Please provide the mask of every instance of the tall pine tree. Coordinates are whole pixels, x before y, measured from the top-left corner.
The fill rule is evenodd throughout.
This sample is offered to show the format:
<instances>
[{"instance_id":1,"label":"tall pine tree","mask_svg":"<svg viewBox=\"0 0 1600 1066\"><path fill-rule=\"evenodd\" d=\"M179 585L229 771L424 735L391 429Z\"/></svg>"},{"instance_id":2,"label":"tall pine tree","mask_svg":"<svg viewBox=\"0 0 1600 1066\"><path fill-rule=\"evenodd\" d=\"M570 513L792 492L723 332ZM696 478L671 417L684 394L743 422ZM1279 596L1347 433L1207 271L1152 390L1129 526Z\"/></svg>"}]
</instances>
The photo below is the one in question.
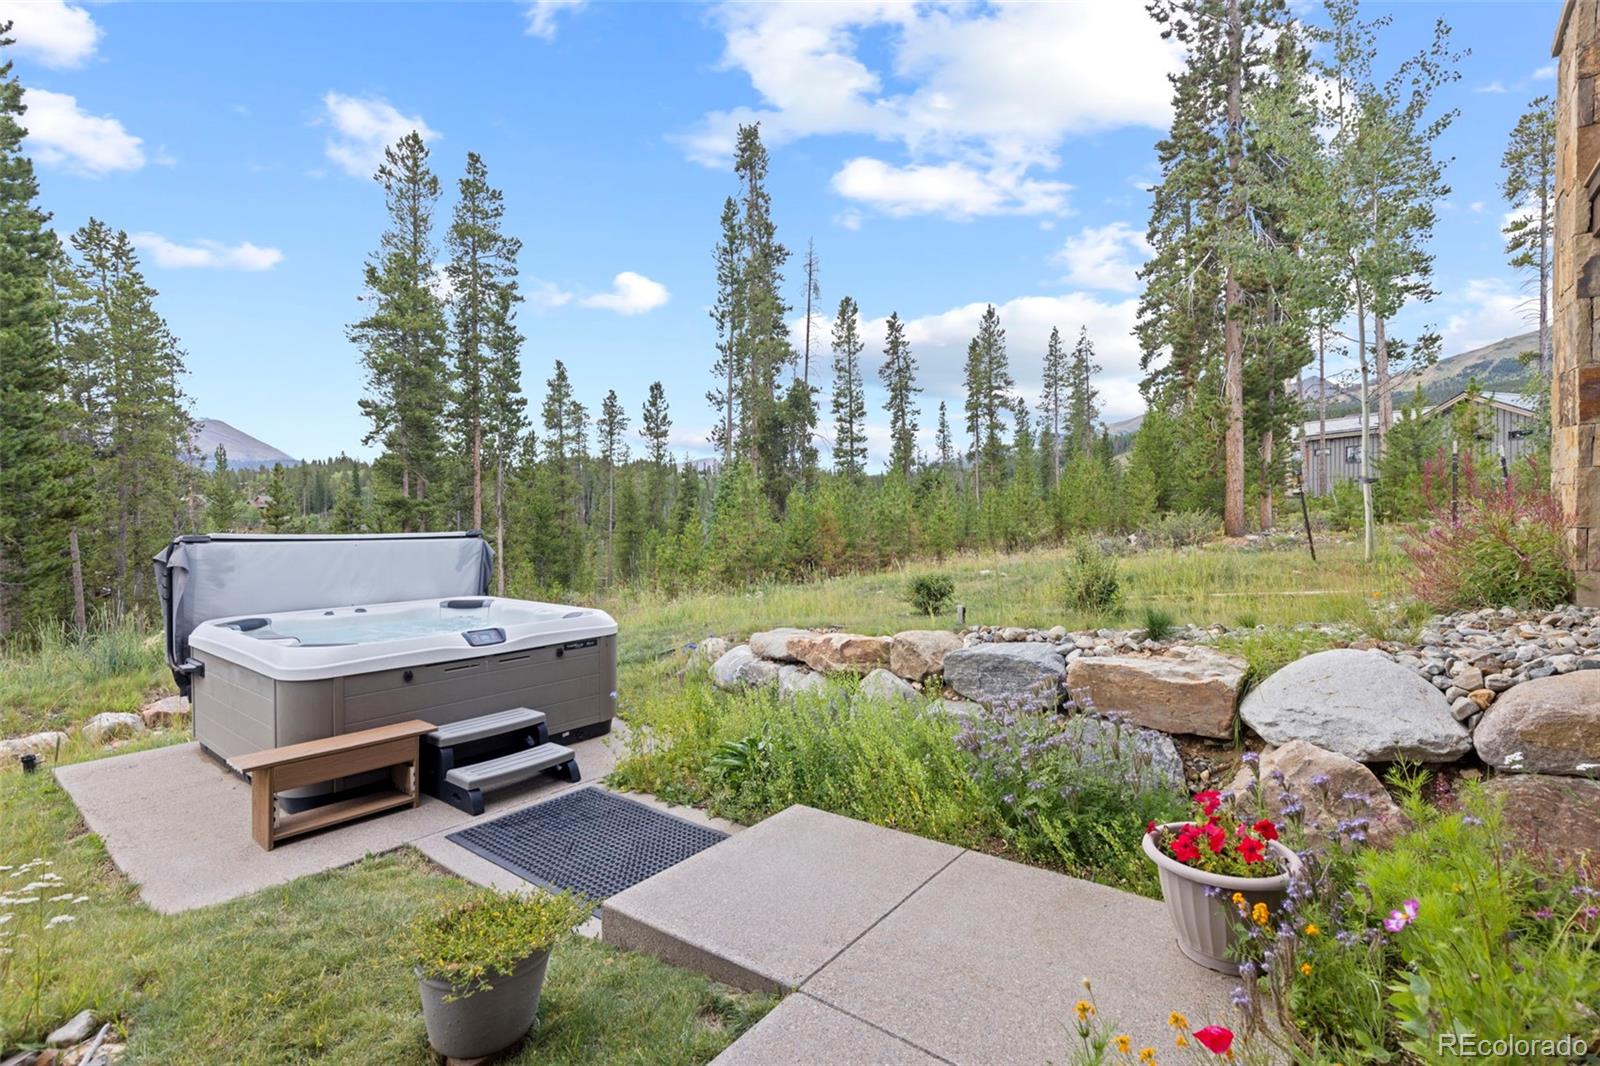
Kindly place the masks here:
<instances>
[{"instance_id":1,"label":"tall pine tree","mask_svg":"<svg viewBox=\"0 0 1600 1066\"><path fill-rule=\"evenodd\" d=\"M832 412L835 426L835 437L832 448L835 472L848 479L857 479L864 473L867 450L866 443L865 402L860 360L864 345L859 336L859 310L854 300L847 296L841 299L832 331L833 368Z\"/></svg>"},{"instance_id":2,"label":"tall pine tree","mask_svg":"<svg viewBox=\"0 0 1600 1066\"><path fill-rule=\"evenodd\" d=\"M884 360L879 369L879 377L886 391L885 409L889 416L890 448L889 470L909 479L916 456L916 438L920 419L914 396L922 390L915 384L917 364L905 335L904 324L894 312L887 321Z\"/></svg>"}]
</instances>

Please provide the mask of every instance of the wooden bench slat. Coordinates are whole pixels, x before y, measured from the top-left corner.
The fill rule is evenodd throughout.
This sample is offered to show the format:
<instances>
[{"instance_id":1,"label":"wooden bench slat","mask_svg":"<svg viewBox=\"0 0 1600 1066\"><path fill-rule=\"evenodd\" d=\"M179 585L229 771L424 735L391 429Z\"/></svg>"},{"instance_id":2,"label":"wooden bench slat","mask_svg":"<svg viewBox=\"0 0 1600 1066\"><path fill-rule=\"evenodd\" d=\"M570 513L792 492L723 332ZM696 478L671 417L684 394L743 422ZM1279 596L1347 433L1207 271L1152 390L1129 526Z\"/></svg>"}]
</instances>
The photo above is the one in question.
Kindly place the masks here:
<instances>
[{"instance_id":1,"label":"wooden bench slat","mask_svg":"<svg viewBox=\"0 0 1600 1066\"><path fill-rule=\"evenodd\" d=\"M272 767L272 784L275 792L281 792L331 780L348 777L409 761L416 742L414 737L404 737L377 743L353 750L331 753Z\"/></svg>"},{"instance_id":2,"label":"wooden bench slat","mask_svg":"<svg viewBox=\"0 0 1600 1066\"><path fill-rule=\"evenodd\" d=\"M420 736L437 728L431 723L419 720L409 720L366 730L274 748L234 758L228 762L235 770L247 774L257 770L320 756L355 750L385 741Z\"/></svg>"}]
</instances>

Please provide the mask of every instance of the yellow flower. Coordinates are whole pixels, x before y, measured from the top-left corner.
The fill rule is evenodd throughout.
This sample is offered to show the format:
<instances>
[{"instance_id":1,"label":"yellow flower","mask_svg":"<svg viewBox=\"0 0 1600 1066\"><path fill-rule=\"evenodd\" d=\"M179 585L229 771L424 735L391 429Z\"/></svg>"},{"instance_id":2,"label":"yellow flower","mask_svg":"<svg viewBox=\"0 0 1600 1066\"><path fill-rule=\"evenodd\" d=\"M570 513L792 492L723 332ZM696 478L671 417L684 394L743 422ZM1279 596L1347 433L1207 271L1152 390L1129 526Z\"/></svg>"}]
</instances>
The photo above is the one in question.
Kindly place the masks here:
<instances>
[{"instance_id":1,"label":"yellow flower","mask_svg":"<svg viewBox=\"0 0 1600 1066\"><path fill-rule=\"evenodd\" d=\"M1189 1043L1188 1038L1180 1032L1175 1039L1176 1048L1183 1049L1187 1047Z\"/></svg>"},{"instance_id":2,"label":"yellow flower","mask_svg":"<svg viewBox=\"0 0 1600 1066\"><path fill-rule=\"evenodd\" d=\"M1092 1003L1086 1000L1079 1000L1076 1004L1074 1009L1079 1021L1085 1021L1096 1012Z\"/></svg>"},{"instance_id":3,"label":"yellow flower","mask_svg":"<svg viewBox=\"0 0 1600 1066\"><path fill-rule=\"evenodd\" d=\"M1141 1049L1138 1055L1139 1062L1148 1066L1152 1066L1156 1063L1155 1050L1151 1047L1146 1047Z\"/></svg>"},{"instance_id":4,"label":"yellow flower","mask_svg":"<svg viewBox=\"0 0 1600 1066\"><path fill-rule=\"evenodd\" d=\"M1308 976L1312 973L1313 969L1312 965L1308 962L1306 963L1302 963L1299 968L1302 975Z\"/></svg>"},{"instance_id":5,"label":"yellow flower","mask_svg":"<svg viewBox=\"0 0 1600 1066\"><path fill-rule=\"evenodd\" d=\"M1129 1054L1131 1046L1131 1038L1125 1034L1120 1034L1115 1037L1114 1043L1118 1051L1123 1054Z\"/></svg>"},{"instance_id":6,"label":"yellow flower","mask_svg":"<svg viewBox=\"0 0 1600 1066\"><path fill-rule=\"evenodd\" d=\"M1315 923L1311 923L1306 926L1305 930L1306 936L1315 937L1320 935L1320 929Z\"/></svg>"},{"instance_id":7,"label":"yellow flower","mask_svg":"<svg viewBox=\"0 0 1600 1066\"><path fill-rule=\"evenodd\" d=\"M1172 1010L1169 1015L1169 1026L1175 1029L1187 1029L1189 1025L1188 1019L1180 1011Z\"/></svg>"},{"instance_id":8,"label":"yellow flower","mask_svg":"<svg viewBox=\"0 0 1600 1066\"><path fill-rule=\"evenodd\" d=\"M1254 905L1251 914L1251 918L1258 926L1265 926L1269 920L1269 912L1265 903L1259 902Z\"/></svg>"},{"instance_id":9,"label":"yellow flower","mask_svg":"<svg viewBox=\"0 0 1600 1066\"><path fill-rule=\"evenodd\" d=\"M1248 910L1246 898L1241 893L1236 891L1232 896L1231 899L1242 915Z\"/></svg>"}]
</instances>

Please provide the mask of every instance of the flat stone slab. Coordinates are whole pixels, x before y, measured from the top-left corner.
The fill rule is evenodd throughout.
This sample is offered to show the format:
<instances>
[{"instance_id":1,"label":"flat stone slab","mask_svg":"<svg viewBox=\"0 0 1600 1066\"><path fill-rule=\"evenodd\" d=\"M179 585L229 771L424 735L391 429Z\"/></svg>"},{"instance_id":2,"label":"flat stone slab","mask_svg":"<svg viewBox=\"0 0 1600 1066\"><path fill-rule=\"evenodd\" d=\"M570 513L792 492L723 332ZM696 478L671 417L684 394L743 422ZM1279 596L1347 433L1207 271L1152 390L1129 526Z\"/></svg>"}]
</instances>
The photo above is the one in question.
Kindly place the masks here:
<instances>
[{"instance_id":1,"label":"flat stone slab","mask_svg":"<svg viewBox=\"0 0 1600 1066\"><path fill-rule=\"evenodd\" d=\"M804 993L876 1027L913 1039L919 1047L951 1063L1062 1062L1069 1059L1073 1005L1084 996L1081 979L1091 979L1102 1022L1134 1037L1134 1047L1172 1048L1167 1012L1182 1010L1196 1028L1213 1021L1232 1022L1228 994L1237 981L1203 969L1180 955L1164 903L974 852L964 853L803 986Z\"/></svg>"},{"instance_id":2,"label":"flat stone slab","mask_svg":"<svg viewBox=\"0 0 1600 1066\"><path fill-rule=\"evenodd\" d=\"M289 841L270 852L261 849L250 836L250 785L191 743L59 766L54 773L73 800L89 828L102 838L114 862L138 887L142 899L158 912L174 913L239 897L310 874L359 861L365 855L385 852L470 823L472 817L444 802L425 797L419 807L403 809ZM492 818L518 807L600 779L609 773L615 760L604 736L573 744L585 782L573 785L548 776L491 796L483 818Z\"/></svg>"},{"instance_id":3,"label":"flat stone slab","mask_svg":"<svg viewBox=\"0 0 1600 1066\"><path fill-rule=\"evenodd\" d=\"M896 1036L819 1002L803 993L791 994L717 1058L711 1066L769 1066L786 1063L804 1063L808 1066L858 1066L869 1063L879 1066L935 1066L942 1061Z\"/></svg>"},{"instance_id":4,"label":"flat stone slab","mask_svg":"<svg viewBox=\"0 0 1600 1066\"><path fill-rule=\"evenodd\" d=\"M603 937L608 943L649 953L739 987L765 991L794 990L961 854L962 849L801 806L795 806L609 899L603 907Z\"/></svg>"}]
</instances>

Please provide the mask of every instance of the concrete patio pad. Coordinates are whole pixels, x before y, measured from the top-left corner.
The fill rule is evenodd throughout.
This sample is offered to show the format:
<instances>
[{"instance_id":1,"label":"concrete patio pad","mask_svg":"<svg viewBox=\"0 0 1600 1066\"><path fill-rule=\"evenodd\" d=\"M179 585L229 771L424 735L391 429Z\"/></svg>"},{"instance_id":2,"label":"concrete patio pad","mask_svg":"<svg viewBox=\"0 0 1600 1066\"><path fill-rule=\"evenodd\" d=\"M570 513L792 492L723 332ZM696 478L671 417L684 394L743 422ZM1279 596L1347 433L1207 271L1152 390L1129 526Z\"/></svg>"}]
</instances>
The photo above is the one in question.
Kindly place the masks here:
<instances>
[{"instance_id":1,"label":"concrete patio pad","mask_svg":"<svg viewBox=\"0 0 1600 1066\"><path fill-rule=\"evenodd\" d=\"M90 829L101 837L117 866L137 885L144 901L160 912L171 913L236 898L276 884L343 865L460 827L473 817L438 800L425 797L419 807L403 809L290 841L268 853L253 842L249 831L250 785L202 752L195 742L57 767L55 777L72 798ZM487 819L599 780L611 771L615 760L606 736L573 744L584 780L574 785L548 776L493 796L482 818Z\"/></svg>"},{"instance_id":2,"label":"concrete patio pad","mask_svg":"<svg viewBox=\"0 0 1600 1066\"><path fill-rule=\"evenodd\" d=\"M808 1066L851 1066L868 1062L874 1066L936 1066L941 1060L899 1038L815 1000L802 992L790 995L713 1061L713 1066L769 1066L804 1063Z\"/></svg>"},{"instance_id":3,"label":"concrete patio pad","mask_svg":"<svg viewBox=\"0 0 1600 1066\"><path fill-rule=\"evenodd\" d=\"M1080 981L1089 977L1103 1022L1162 1052L1172 1049L1173 1035L1166 1023L1170 1010L1182 1010L1196 1027L1232 1017L1227 995L1237 982L1195 965L1178 951L1164 904L1107 887L968 851L801 987L806 994L893 1033L912 1036L920 1046L953 1063L1062 1061L1066 1058L1075 1002L1086 996Z\"/></svg>"},{"instance_id":4,"label":"concrete patio pad","mask_svg":"<svg viewBox=\"0 0 1600 1066\"><path fill-rule=\"evenodd\" d=\"M604 906L603 939L621 947L644 951L738 987L780 992L798 987L960 854L959 848L795 805L741 833L609 899Z\"/></svg>"}]
</instances>

